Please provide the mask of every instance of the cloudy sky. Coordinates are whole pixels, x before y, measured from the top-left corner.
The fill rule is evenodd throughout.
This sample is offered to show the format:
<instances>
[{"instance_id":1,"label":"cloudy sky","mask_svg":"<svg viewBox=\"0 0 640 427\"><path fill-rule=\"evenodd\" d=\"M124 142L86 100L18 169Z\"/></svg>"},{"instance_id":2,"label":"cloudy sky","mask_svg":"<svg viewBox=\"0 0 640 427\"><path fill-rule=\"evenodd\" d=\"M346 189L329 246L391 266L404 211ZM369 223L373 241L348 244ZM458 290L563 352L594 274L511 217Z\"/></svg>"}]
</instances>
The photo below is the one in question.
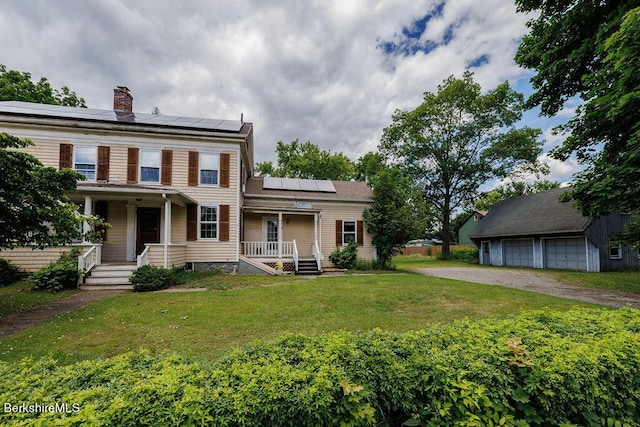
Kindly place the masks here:
<instances>
[{"instance_id":1,"label":"cloudy sky","mask_svg":"<svg viewBox=\"0 0 640 427\"><path fill-rule=\"evenodd\" d=\"M512 61L520 39L526 32L527 15L517 14L513 0L339 0L327 1L191 0L169 1L147 0L3 0L0 12L0 62L10 69L30 72L33 78L47 77L55 88L65 85L84 98L90 108L111 109L113 88L119 84L130 88L134 97L134 111L149 113L157 105L162 114L239 120L241 114L255 126L256 160L274 160L276 141L305 140L355 159L377 147L383 128L389 125L395 109L414 109L421 101L424 91L436 91L437 85L450 75L460 76L469 68L486 91L507 80L520 91L531 92L528 83L531 72L520 68ZM551 133L549 127L558 122L538 118L537 112L529 112L524 119L527 125L544 128L547 150L559 142ZM552 162L552 173L545 178L566 181L577 168L575 162Z\"/></svg>"}]
</instances>

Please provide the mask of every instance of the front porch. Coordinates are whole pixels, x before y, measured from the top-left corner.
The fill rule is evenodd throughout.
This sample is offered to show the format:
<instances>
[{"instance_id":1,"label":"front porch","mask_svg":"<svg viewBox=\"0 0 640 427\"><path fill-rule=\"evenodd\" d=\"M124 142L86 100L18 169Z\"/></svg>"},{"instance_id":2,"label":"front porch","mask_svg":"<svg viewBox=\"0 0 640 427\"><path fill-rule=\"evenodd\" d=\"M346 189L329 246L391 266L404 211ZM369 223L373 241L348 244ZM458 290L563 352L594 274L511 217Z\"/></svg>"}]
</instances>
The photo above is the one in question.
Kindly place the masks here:
<instances>
[{"instance_id":1,"label":"front porch","mask_svg":"<svg viewBox=\"0 0 640 427\"><path fill-rule=\"evenodd\" d=\"M319 248L319 218L320 212L308 209L292 210L283 210L275 208L265 208L245 207L243 218L243 238L241 252L243 256L271 267L282 267L283 271L299 274L320 274L322 270L322 255Z\"/></svg>"}]
</instances>

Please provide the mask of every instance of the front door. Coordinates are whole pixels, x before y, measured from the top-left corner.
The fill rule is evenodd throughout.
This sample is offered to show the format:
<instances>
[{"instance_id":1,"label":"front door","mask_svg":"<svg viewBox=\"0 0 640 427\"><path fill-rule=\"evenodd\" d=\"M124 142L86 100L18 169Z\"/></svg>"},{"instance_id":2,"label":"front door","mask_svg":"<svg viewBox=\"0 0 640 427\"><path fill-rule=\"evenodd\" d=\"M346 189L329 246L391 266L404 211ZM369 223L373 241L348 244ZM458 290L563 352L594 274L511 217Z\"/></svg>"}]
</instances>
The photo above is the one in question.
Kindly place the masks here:
<instances>
[{"instance_id":1,"label":"front door","mask_svg":"<svg viewBox=\"0 0 640 427\"><path fill-rule=\"evenodd\" d=\"M145 249L145 243L160 243L160 228L161 208L143 208L139 207L137 210L137 224L136 247L136 255L140 255Z\"/></svg>"},{"instance_id":2,"label":"front door","mask_svg":"<svg viewBox=\"0 0 640 427\"><path fill-rule=\"evenodd\" d=\"M278 255L278 228L278 219L265 218L263 224L263 231L265 244L266 246L264 251L265 255Z\"/></svg>"}]
</instances>

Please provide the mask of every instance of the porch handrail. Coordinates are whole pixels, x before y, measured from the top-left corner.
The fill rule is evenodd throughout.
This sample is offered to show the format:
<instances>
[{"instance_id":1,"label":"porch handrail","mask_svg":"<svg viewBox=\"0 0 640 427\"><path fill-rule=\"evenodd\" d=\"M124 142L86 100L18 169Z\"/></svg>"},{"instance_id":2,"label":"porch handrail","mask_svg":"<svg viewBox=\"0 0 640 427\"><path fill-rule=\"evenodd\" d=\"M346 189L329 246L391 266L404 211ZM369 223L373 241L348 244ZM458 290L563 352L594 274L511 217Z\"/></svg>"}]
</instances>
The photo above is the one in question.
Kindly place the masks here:
<instances>
[{"instance_id":1,"label":"porch handrail","mask_svg":"<svg viewBox=\"0 0 640 427\"><path fill-rule=\"evenodd\" d=\"M145 248L141 254L137 256L137 266L138 268L149 264L148 258L149 246L145 246Z\"/></svg>"},{"instance_id":2,"label":"porch handrail","mask_svg":"<svg viewBox=\"0 0 640 427\"><path fill-rule=\"evenodd\" d=\"M92 245L87 252L78 256L78 269L80 273L78 280L78 284L82 283L86 274L90 272L95 266L101 264L101 249L102 245L98 244L96 245Z\"/></svg>"},{"instance_id":3,"label":"porch handrail","mask_svg":"<svg viewBox=\"0 0 640 427\"><path fill-rule=\"evenodd\" d=\"M294 271L298 272L298 265L299 255L296 242L295 238L292 242L293 255L294 263Z\"/></svg>"},{"instance_id":4,"label":"porch handrail","mask_svg":"<svg viewBox=\"0 0 640 427\"><path fill-rule=\"evenodd\" d=\"M322 272L321 261L322 256L320 250L319 251L318 241L316 240L313 245L313 254L316 261L317 267L319 272Z\"/></svg>"},{"instance_id":5,"label":"porch handrail","mask_svg":"<svg viewBox=\"0 0 640 427\"><path fill-rule=\"evenodd\" d=\"M293 256L293 242L289 241L282 241L280 247L280 242L266 241L243 241L244 249L244 255L248 257L289 257Z\"/></svg>"}]
</instances>

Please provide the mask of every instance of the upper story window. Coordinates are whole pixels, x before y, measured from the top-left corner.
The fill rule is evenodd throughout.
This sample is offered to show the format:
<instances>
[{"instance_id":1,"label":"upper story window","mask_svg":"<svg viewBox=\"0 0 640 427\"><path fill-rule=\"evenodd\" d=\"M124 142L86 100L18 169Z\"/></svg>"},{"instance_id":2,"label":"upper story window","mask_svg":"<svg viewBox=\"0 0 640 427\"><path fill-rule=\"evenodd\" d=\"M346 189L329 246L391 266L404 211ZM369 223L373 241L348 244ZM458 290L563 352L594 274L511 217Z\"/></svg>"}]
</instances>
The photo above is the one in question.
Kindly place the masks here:
<instances>
[{"instance_id":1,"label":"upper story window","mask_svg":"<svg viewBox=\"0 0 640 427\"><path fill-rule=\"evenodd\" d=\"M140 150L140 182L155 183L160 183L161 150Z\"/></svg>"},{"instance_id":2,"label":"upper story window","mask_svg":"<svg viewBox=\"0 0 640 427\"><path fill-rule=\"evenodd\" d=\"M343 225L342 235L343 239L343 245L346 245L353 241L356 241L356 220L345 220L342 225Z\"/></svg>"},{"instance_id":3,"label":"upper story window","mask_svg":"<svg viewBox=\"0 0 640 427\"><path fill-rule=\"evenodd\" d=\"M200 179L200 184L205 185L218 185L219 181L218 179L219 167L219 155L210 153L200 153L200 157L199 162L200 169L199 173Z\"/></svg>"},{"instance_id":4,"label":"upper story window","mask_svg":"<svg viewBox=\"0 0 640 427\"><path fill-rule=\"evenodd\" d=\"M83 175L84 175L87 180L92 181L96 181L97 157L97 147L92 147L74 146L74 169Z\"/></svg>"}]
</instances>

